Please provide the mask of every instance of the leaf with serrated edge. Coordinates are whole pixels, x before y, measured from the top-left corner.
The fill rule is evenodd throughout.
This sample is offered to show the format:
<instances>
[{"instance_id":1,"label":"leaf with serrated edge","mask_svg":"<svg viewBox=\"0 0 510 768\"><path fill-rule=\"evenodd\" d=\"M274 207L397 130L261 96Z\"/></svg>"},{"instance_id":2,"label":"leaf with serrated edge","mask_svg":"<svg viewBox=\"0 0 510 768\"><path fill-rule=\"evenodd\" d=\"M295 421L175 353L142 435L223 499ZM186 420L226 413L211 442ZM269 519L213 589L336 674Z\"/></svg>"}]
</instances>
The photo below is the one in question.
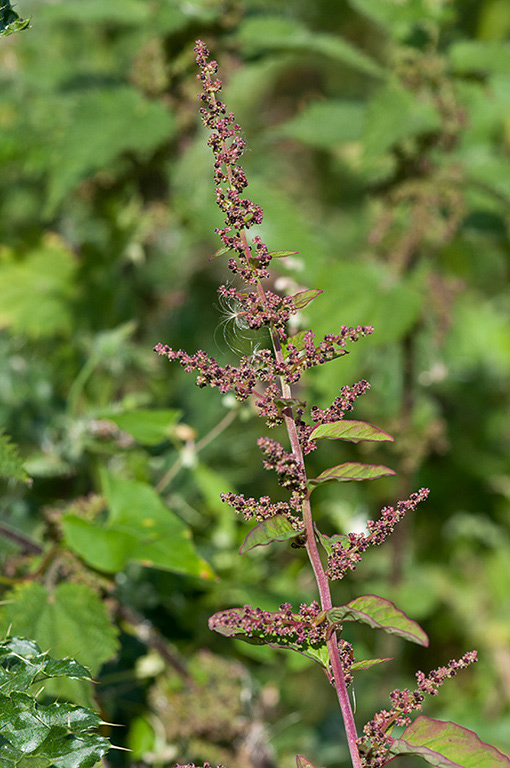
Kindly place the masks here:
<instances>
[{"instance_id":1,"label":"leaf with serrated edge","mask_svg":"<svg viewBox=\"0 0 510 768\"><path fill-rule=\"evenodd\" d=\"M334 624L345 621L356 621L365 623L374 628L381 629L388 633L397 635L409 641L428 647L429 641L427 635L415 621L407 617L405 613L397 608L390 600L373 595L365 595L356 598L343 606L331 608L327 613L328 619Z\"/></svg>"},{"instance_id":2,"label":"leaf with serrated edge","mask_svg":"<svg viewBox=\"0 0 510 768\"><path fill-rule=\"evenodd\" d=\"M318 485L329 482L335 482L358 481L376 479L386 476L391 476L397 474L394 470L382 465L373 465L354 462L348 462L330 468L321 473L317 478L309 479L308 484L312 489Z\"/></svg>"},{"instance_id":3,"label":"leaf with serrated edge","mask_svg":"<svg viewBox=\"0 0 510 768\"><path fill-rule=\"evenodd\" d=\"M273 542L285 541L297 537L300 532L295 530L284 515L278 514L270 518L261 522L251 530L249 532L239 550L241 555L257 546L265 546Z\"/></svg>"},{"instance_id":4,"label":"leaf with serrated edge","mask_svg":"<svg viewBox=\"0 0 510 768\"><path fill-rule=\"evenodd\" d=\"M319 425L313 429L310 435L311 440L323 438L347 440L353 442L357 442L361 440L372 441L394 441L393 437L387 433L371 424L362 421L352 420L342 420L331 423Z\"/></svg>"},{"instance_id":5,"label":"leaf with serrated edge","mask_svg":"<svg viewBox=\"0 0 510 768\"><path fill-rule=\"evenodd\" d=\"M302 309L308 305L312 301L324 291L317 289L309 289L297 293L291 297L294 305L296 309Z\"/></svg>"},{"instance_id":6,"label":"leaf with serrated edge","mask_svg":"<svg viewBox=\"0 0 510 768\"><path fill-rule=\"evenodd\" d=\"M418 755L437 768L502 768L510 768L510 759L496 748L481 741L475 732L449 721L440 721L420 715L412 724L407 727L401 737L393 740L390 751L393 755L410 754Z\"/></svg>"}]
</instances>

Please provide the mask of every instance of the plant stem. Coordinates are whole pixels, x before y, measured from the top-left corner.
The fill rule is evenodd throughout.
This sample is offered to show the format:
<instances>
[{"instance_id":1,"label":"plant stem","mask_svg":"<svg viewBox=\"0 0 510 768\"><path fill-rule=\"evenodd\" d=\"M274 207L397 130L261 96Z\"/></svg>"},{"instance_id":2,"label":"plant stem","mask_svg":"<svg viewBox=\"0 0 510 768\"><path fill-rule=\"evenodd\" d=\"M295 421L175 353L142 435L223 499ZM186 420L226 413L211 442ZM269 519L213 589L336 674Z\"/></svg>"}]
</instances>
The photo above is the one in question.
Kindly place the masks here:
<instances>
[{"instance_id":1,"label":"plant stem","mask_svg":"<svg viewBox=\"0 0 510 768\"><path fill-rule=\"evenodd\" d=\"M327 643L329 658L333 674L333 680L342 715L353 768L362 768L357 742L357 734L354 716L348 694L344 673L342 668L336 633L333 633ZM302 510L306 536L306 549L315 577L323 610L329 610L332 606L332 602L329 581L322 563L316 542L313 519L309 497L304 498ZM303 455L291 406L283 410L284 419L293 455L301 466L306 478L306 470ZM283 363L284 359L279 336L271 329L271 335L275 356L278 362ZM292 397L291 386L280 378L282 398L287 399ZM247 264L250 264L251 252L244 230L240 235L243 241ZM266 301L263 286L258 281L257 289L262 301Z\"/></svg>"}]
</instances>

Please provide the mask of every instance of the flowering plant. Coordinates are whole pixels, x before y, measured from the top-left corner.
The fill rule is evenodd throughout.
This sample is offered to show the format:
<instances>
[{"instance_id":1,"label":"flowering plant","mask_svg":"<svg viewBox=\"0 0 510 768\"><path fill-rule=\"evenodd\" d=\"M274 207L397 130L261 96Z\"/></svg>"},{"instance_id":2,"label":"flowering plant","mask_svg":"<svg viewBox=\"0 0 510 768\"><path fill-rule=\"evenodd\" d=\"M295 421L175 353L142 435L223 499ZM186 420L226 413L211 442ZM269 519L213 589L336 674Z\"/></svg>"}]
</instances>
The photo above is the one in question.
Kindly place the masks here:
<instances>
[{"instance_id":1,"label":"flowering plant","mask_svg":"<svg viewBox=\"0 0 510 768\"><path fill-rule=\"evenodd\" d=\"M402 754L417 754L434 766L510 766L509 758L480 740L474 732L453 723L434 720L421 715L412 721L411 712L421 711L425 694L436 695L443 682L477 660L476 650L427 674L417 671L417 689L394 690L390 695L391 707L376 714L359 736L347 690L356 672L387 661L383 659L356 661L352 645L342 637L342 623L350 621L362 622L426 647L428 639L422 628L387 599L365 594L341 606L333 606L330 584L355 568L368 547L382 544L406 514L427 498L428 489L422 488L394 506L385 507L376 520L367 522L367 533L328 536L321 533L312 515L311 494L322 483L368 480L396 474L387 466L350 462L331 467L312 478L308 477L304 457L316 449L318 439L335 439L351 441L393 441L390 435L372 424L344 418L370 386L365 380L343 387L330 406L324 409L309 404L294 395L293 388L306 371L349 353L348 346L373 332L372 326L345 327L318 340L311 329L289 334L289 319L321 294L319 290L304 290L284 298L266 287L271 261L294 252L271 252L259 236L248 237L249 230L263 220L262 208L243 195L248 182L239 161L244 149L239 127L220 99L221 83L216 77L217 66L200 40L195 49L200 70L202 120L211 133L208 142L213 151L216 200L225 217L224 227L217 230L223 245L219 253L229 253L228 267L239 287L221 285L218 290L220 298L231 303L243 327L268 330L272 346L240 359L238 366L222 365L201 349L193 355L160 343L154 348L157 353L179 363L187 371L197 373L196 385L216 387L221 393L233 392L239 402L252 397L268 428L285 424L291 450L267 436L258 439L265 469L275 470L279 484L289 492L287 501L274 502L267 496L246 499L243 494L224 493L222 499L246 519L257 522L241 546L241 552L274 542L290 541L295 549L305 549L316 579L319 600L295 610L286 602L274 613L248 605L215 613L209 620L210 628L223 635L238 637L248 642L295 650L320 663L338 698L353 768L381 768ZM306 768L313 764L298 754L297 768ZM400 737L392 736L395 726L405 727Z\"/></svg>"}]
</instances>

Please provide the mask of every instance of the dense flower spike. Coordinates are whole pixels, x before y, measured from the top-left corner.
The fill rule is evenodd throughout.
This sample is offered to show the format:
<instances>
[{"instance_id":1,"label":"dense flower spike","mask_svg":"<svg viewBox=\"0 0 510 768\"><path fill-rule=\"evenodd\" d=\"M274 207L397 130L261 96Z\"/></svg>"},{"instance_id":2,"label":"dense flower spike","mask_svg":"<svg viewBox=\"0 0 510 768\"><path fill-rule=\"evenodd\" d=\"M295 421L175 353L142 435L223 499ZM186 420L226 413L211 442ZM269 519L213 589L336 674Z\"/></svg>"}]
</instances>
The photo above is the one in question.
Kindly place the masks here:
<instances>
[{"instance_id":1,"label":"dense flower spike","mask_svg":"<svg viewBox=\"0 0 510 768\"><path fill-rule=\"evenodd\" d=\"M414 711L421 711L425 693L436 695L439 688L445 680L454 677L458 671L466 668L471 664L477 661L477 651L466 652L460 660L451 660L446 667L441 667L430 672L426 677L423 672L416 672L418 688L413 691L396 689L390 695L392 710L381 710L364 728L364 735L358 741L362 757L362 765L366 768L381 768L388 762L388 753L392 742L392 738L389 732L393 726L407 726L411 723L410 713Z\"/></svg>"},{"instance_id":2,"label":"dense flower spike","mask_svg":"<svg viewBox=\"0 0 510 768\"><path fill-rule=\"evenodd\" d=\"M308 417L307 403L297 398L291 389L308 370L348 354L347 345L373 332L372 326L343 327L317 341L312 330L296 331L296 314L321 292L317 290L303 290L285 298L264 287L272 257L259 235L248 240L247 231L263 220L262 208L243 195L248 183L239 161L245 146L235 119L219 98L221 83L216 77L217 66L200 40L195 47L200 72L202 121L211 132L208 143L214 154L214 177L217 203L224 215L224 227L217 230L223 244L222 252L231 252L227 267L235 277L234 284L223 284L218 290L220 304L229 308L231 317L240 329L255 331L266 329L271 348L258 348L251 355L242 357L237 366L220 366L216 360L201 350L192 355L159 343L154 350L196 374L198 387L211 386L223 393L232 391L240 402L251 397L269 427L285 424L289 439L290 451L277 441L262 436L257 442L264 456L263 465L277 474L279 484L290 492L288 501L273 502L268 495L255 498L233 493L222 493L221 498L246 519L259 522L255 546L293 539L291 546L305 548L314 572L321 603L302 604L297 614L287 602L276 613L249 606L218 612L208 620L210 628L227 636L239 636L248 641L294 649L321 663L336 691L342 713L353 768L382 768L388 760L393 725L408 726L410 713L421 708L425 693L435 695L443 682L477 659L474 651L426 675L417 672L417 690L394 690L390 696L392 708L380 712L365 726L363 736L358 738L347 687L352 682L353 648L341 635L342 625L334 624L330 580L341 579L350 570L354 570L368 547L382 544L405 515L429 495L425 487L394 506L384 507L377 521L368 520L366 532L324 538L313 521L309 489L314 485L307 480L304 457L317 447L312 435L315 427L340 422L370 386L365 380L343 387L328 408L311 407ZM317 545L319 540L328 549L326 570ZM277 516L286 518L291 526L290 535L284 520L268 521ZM289 323L295 327L289 337Z\"/></svg>"},{"instance_id":3,"label":"dense flower spike","mask_svg":"<svg viewBox=\"0 0 510 768\"><path fill-rule=\"evenodd\" d=\"M376 522L369 520L367 523L368 535L350 533L347 542L345 540L332 542L332 550L328 558L328 568L327 573L329 578L334 580L343 578L348 570L354 570L367 548L372 545L380 545L393 531L396 525L408 512L413 511L420 502L427 498L430 489L422 488L417 493L413 493L408 500L398 502L396 507L386 507L382 509L380 518Z\"/></svg>"}]
</instances>

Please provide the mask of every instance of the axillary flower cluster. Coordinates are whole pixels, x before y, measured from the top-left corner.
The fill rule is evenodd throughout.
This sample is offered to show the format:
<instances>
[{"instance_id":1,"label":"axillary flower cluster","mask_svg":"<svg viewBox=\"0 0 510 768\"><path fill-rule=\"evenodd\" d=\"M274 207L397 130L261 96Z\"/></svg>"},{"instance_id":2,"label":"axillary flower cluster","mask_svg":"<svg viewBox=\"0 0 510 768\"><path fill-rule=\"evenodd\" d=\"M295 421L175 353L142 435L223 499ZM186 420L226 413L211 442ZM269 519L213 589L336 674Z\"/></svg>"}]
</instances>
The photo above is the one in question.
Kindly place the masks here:
<instances>
[{"instance_id":1,"label":"axillary flower cluster","mask_svg":"<svg viewBox=\"0 0 510 768\"><path fill-rule=\"evenodd\" d=\"M217 230L235 285L220 285L219 297L235 306L244 328L267 329L272 348L259 349L256 355L242 357L237 365L221 365L202 349L193 354L158 343L155 352L179 363L187 371L196 373L196 385L215 387L222 393L233 392L239 402L251 397L269 427L285 424L291 449L265 436L258 440L265 468L275 471L279 484L290 493L287 501L272 502L270 497L248 498L241 494L225 493L221 498L247 520L253 519L264 544L287 539L297 548L305 548L315 575L320 601L301 606L297 614L287 602L275 614L250 606L222 611L209 619L211 628L226 635L300 651L321 663L328 678L337 691L353 768L378 768L390 761L391 727L407 723L410 710L420 709L424 692L434 694L440 683L477 658L474 652L427 677L418 672L418 691L393 691L391 710L383 710L366 726L362 738L358 738L347 688L352 679L354 656L351 646L340 637L342 615L349 620L366 621L366 615L383 609L392 616L406 616L385 599L366 595L363 610L350 604L339 609L332 606L329 580L339 579L356 566L367 547L381 544L404 516L428 496L426 487L392 507L384 507L378 520L367 522L367 533L330 537L320 534L312 517L310 495L315 485L325 481L369 479L394 472L386 468L350 463L330 469L327 477L308 479L303 457L315 449L319 437L378 440L392 437L364 422L343 420L346 413L353 410L356 399L370 388L365 380L343 387L330 406L322 409L294 397L292 388L308 370L348 354L348 345L373 332L372 326L343 327L317 341L311 329L288 335L288 320L322 292L306 289L292 296L280 296L266 287L271 261L293 252L271 252L257 235L248 240L248 231L263 220L262 208L243 195L248 183L239 161L245 146L234 116L219 98L222 83L216 78L217 66L200 40L195 49L202 87L200 112L204 124L211 132L208 142L213 151L216 200L225 217L224 227ZM406 617L405 631L414 636L413 642L427 643L425 632ZM390 618L383 627L394 632Z\"/></svg>"}]
</instances>

